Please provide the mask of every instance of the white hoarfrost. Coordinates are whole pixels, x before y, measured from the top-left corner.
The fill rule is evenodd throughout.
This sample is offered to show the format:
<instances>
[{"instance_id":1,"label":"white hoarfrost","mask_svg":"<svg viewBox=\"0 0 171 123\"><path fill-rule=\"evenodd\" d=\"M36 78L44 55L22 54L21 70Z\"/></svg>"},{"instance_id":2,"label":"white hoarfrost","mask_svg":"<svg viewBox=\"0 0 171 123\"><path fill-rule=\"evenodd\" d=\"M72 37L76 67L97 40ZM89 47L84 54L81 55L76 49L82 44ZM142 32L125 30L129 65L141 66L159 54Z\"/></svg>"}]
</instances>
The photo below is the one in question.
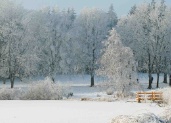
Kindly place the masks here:
<instances>
[{"instance_id":1,"label":"white hoarfrost","mask_svg":"<svg viewBox=\"0 0 171 123\"><path fill-rule=\"evenodd\" d=\"M22 88L18 88L10 89L3 87L5 88L0 89L0 100L32 100L61 100L65 97L67 97L69 96L67 92L68 92L68 86L64 86L51 82L53 81L49 78L44 79L46 80L42 80L29 85L27 85L27 87Z\"/></svg>"},{"instance_id":2,"label":"white hoarfrost","mask_svg":"<svg viewBox=\"0 0 171 123\"><path fill-rule=\"evenodd\" d=\"M149 113L150 112L146 113L143 113L135 115L120 115L114 118L111 123L171 123L171 107L167 107L166 109L159 114Z\"/></svg>"},{"instance_id":3,"label":"white hoarfrost","mask_svg":"<svg viewBox=\"0 0 171 123\"><path fill-rule=\"evenodd\" d=\"M129 92L132 86L136 81L136 69L135 62L132 50L128 47L125 47L122 43L120 39L120 37L114 29L110 32L110 36L106 42L105 40L105 43L106 49L105 49L101 59L100 61L102 65L102 67L97 71L99 75L103 75L107 77L109 82L111 83L111 85L113 84L115 90L125 94Z\"/></svg>"},{"instance_id":4,"label":"white hoarfrost","mask_svg":"<svg viewBox=\"0 0 171 123\"><path fill-rule=\"evenodd\" d=\"M168 107L164 112L160 114L160 117L165 121L168 123L171 123L171 107Z\"/></svg>"},{"instance_id":5,"label":"white hoarfrost","mask_svg":"<svg viewBox=\"0 0 171 123\"><path fill-rule=\"evenodd\" d=\"M136 116L124 116L122 115L117 117L113 119L111 123L168 123L166 122L165 122L157 117L157 116L151 113L145 113L147 114L143 114Z\"/></svg>"},{"instance_id":6,"label":"white hoarfrost","mask_svg":"<svg viewBox=\"0 0 171 123\"><path fill-rule=\"evenodd\" d=\"M0 100L16 100L20 99L21 94L22 96L22 91L17 89L11 89L4 88L0 89Z\"/></svg>"},{"instance_id":7,"label":"white hoarfrost","mask_svg":"<svg viewBox=\"0 0 171 123\"><path fill-rule=\"evenodd\" d=\"M171 97L170 99L171 93L171 88L169 86L168 88L160 89L161 92L163 92L163 99L164 103L167 103L165 104L171 105Z\"/></svg>"},{"instance_id":8,"label":"white hoarfrost","mask_svg":"<svg viewBox=\"0 0 171 123\"><path fill-rule=\"evenodd\" d=\"M140 4L142 5L136 7L134 14L131 14L125 17L120 19L117 26L117 30L120 35L122 40L125 45L131 47L135 55L135 59L138 63L138 70L141 71L145 71L149 73L149 77L150 77L154 70L157 74L158 72L158 77L156 86L159 87L159 79L160 73L165 73L165 77L164 82L166 82L167 74L171 74L169 72L170 66L169 68L170 60L170 43L171 45L170 36L170 28L171 30L170 21L170 11L163 0L160 1L162 2L158 4L157 2L153 1L149 4L150 3ZM148 88L151 89L151 85L150 78Z\"/></svg>"},{"instance_id":9,"label":"white hoarfrost","mask_svg":"<svg viewBox=\"0 0 171 123\"><path fill-rule=\"evenodd\" d=\"M65 91L63 87L54 83L53 82L50 78L46 78L46 80L45 81L41 81L37 84L35 84L28 88L28 92L27 90L26 92L21 99L30 100L61 100L67 91L66 90Z\"/></svg>"}]
</instances>

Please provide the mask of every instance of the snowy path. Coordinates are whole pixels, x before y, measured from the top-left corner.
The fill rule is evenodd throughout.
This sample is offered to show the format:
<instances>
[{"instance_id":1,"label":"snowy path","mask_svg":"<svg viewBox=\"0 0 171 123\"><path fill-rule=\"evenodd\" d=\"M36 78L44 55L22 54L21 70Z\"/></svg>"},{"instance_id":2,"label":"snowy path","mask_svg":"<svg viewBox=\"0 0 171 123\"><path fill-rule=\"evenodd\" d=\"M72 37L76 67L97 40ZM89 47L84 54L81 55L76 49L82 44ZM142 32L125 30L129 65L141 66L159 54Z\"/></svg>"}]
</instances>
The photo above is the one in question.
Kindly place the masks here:
<instances>
[{"instance_id":1,"label":"snowy path","mask_svg":"<svg viewBox=\"0 0 171 123\"><path fill-rule=\"evenodd\" d=\"M145 103L140 104L136 103L116 102L92 102L70 101L0 101L0 123L110 123L111 120L114 116L127 114L130 115L134 115L138 113L147 112L151 112L157 114L161 113L164 109L159 107L155 104Z\"/></svg>"}]
</instances>

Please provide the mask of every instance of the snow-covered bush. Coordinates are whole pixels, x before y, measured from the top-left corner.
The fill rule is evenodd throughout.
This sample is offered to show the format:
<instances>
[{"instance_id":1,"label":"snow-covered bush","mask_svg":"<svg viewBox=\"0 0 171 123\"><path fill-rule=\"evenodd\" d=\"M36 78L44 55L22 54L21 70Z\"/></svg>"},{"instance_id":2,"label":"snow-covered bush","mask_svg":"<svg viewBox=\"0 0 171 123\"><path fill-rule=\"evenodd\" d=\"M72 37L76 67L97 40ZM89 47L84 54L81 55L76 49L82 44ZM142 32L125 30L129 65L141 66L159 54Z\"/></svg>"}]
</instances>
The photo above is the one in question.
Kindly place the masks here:
<instances>
[{"instance_id":1,"label":"snow-covered bush","mask_svg":"<svg viewBox=\"0 0 171 123\"><path fill-rule=\"evenodd\" d=\"M106 91L107 95L112 95L114 93L114 89L112 88L108 88Z\"/></svg>"},{"instance_id":2,"label":"snow-covered bush","mask_svg":"<svg viewBox=\"0 0 171 123\"><path fill-rule=\"evenodd\" d=\"M125 93L119 92L115 92L114 95L114 97L118 99L129 98L135 98L135 93L129 92Z\"/></svg>"},{"instance_id":3,"label":"snow-covered bush","mask_svg":"<svg viewBox=\"0 0 171 123\"><path fill-rule=\"evenodd\" d=\"M136 116L132 116L124 115L126 116L122 115L117 117L113 119L111 123L166 123L166 122L160 119L155 115L151 113L145 113L147 114L143 114Z\"/></svg>"},{"instance_id":4,"label":"snow-covered bush","mask_svg":"<svg viewBox=\"0 0 171 123\"><path fill-rule=\"evenodd\" d=\"M22 91L19 89L12 89L2 88L4 89L0 89L0 100L16 100L20 99L21 94L22 96Z\"/></svg>"},{"instance_id":5,"label":"snow-covered bush","mask_svg":"<svg viewBox=\"0 0 171 123\"><path fill-rule=\"evenodd\" d=\"M66 90L64 89L65 88L61 86L52 82L53 81L49 78L45 78L47 79L43 81L41 81L37 84L31 85L31 87L29 87L28 91L25 91L27 92L23 95L21 99L30 100L59 100L64 98L62 97L68 94L65 94Z\"/></svg>"},{"instance_id":6,"label":"snow-covered bush","mask_svg":"<svg viewBox=\"0 0 171 123\"><path fill-rule=\"evenodd\" d=\"M171 96L170 98L171 92L171 88L169 87L167 88L165 88L158 91L164 92L163 93L163 102L169 105L171 105Z\"/></svg>"},{"instance_id":7,"label":"snow-covered bush","mask_svg":"<svg viewBox=\"0 0 171 123\"><path fill-rule=\"evenodd\" d=\"M167 108L163 113L158 116L155 115L151 113L147 113L136 115L138 116L123 115L118 116L113 119L111 123L171 123L171 107L169 108Z\"/></svg>"},{"instance_id":8,"label":"snow-covered bush","mask_svg":"<svg viewBox=\"0 0 171 123\"><path fill-rule=\"evenodd\" d=\"M167 109L159 116L163 119L164 119L165 122L166 120L166 123L171 123L171 107Z\"/></svg>"},{"instance_id":9,"label":"snow-covered bush","mask_svg":"<svg viewBox=\"0 0 171 123\"><path fill-rule=\"evenodd\" d=\"M167 122L167 123L171 123L171 107L169 108L168 108L159 116Z\"/></svg>"},{"instance_id":10,"label":"snow-covered bush","mask_svg":"<svg viewBox=\"0 0 171 123\"><path fill-rule=\"evenodd\" d=\"M130 116L126 116L120 115L122 116L118 116L113 119L111 123L126 123L124 122L131 123L135 123L136 119L133 118L135 117Z\"/></svg>"}]
</instances>

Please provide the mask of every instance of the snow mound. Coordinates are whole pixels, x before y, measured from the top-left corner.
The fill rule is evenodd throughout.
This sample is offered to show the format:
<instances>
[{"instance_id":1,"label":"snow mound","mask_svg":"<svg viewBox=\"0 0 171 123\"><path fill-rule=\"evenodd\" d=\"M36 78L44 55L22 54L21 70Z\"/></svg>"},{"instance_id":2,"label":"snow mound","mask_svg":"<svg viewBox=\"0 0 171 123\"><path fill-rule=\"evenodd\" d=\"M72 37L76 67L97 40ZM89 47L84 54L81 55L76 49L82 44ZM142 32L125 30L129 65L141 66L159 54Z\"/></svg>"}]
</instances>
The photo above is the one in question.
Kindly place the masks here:
<instances>
[{"instance_id":1,"label":"snow mound","mask_svg":"<svg viewBox=\"0 0 171 123\"><path fill-rule=\"evenodd\" d=\"M125 116L127 115L123 116L125 115L122 115L115 117L112 121L111 123L123 123L127 122L128 123L137 123L135 118L132 116Z\"/></svg>"},{"instance_id":2,"label":"snow mound","mask_svg":"<svg viewBox=\"0 0 171 123\"><path fill-rule=\"evenodd\" d=\"M166 121L168 122L166 123L171 123L171 107L169 108L168 108L159 116Z\"/></svg>"},{"instance_id":3,"label":"snow mound","mask_svg":"<svg viewBox=\"0 0 171 123\"><path fill-rule=\"evenodd\" d=\"M126 116L122 115L117 117L113 119L111 123L166 123L166 122L160 119L155 115L151 113L144 113L146 114L142 114L137 116L133 116L125 115Z\"/></svg>"}]
</instances>

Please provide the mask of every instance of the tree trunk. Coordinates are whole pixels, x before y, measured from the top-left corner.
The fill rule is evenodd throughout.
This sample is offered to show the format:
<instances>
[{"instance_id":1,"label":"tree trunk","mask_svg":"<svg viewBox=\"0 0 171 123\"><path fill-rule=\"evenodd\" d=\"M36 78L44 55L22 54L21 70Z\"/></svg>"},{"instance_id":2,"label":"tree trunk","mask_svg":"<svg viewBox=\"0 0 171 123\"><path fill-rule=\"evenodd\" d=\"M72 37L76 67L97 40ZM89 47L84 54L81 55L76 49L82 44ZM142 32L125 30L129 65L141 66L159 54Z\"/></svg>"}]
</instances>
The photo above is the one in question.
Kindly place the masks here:
<instances>
[{"instance_id":1,"label":"tree trunk","mask_svg":"<svg viewBox=\"0 0 171 123\"><path fill-rule=\"evenodd\" d=\"M169 86L171 86L171 75L170 73L169 80Z\"/></svg>"},{"instance_id":2,"label":"tree trunk","mask_svg":"<svg viewBox=\"0 0 171 123\"><path fill-rule=\"evenodd\" d=\"M166 73L167 67L167 58L165 56L164 61L164 78L163 83L167 83L167 71Z\"/></svg>"},{"instance_id":3,"label":"tree trunk","mask_svg":"<svg viewBox=\"0 0 171 123\"><path fill-rule=\"evenodd\" d=\"M7 79L3 78L3 84L6 84L6 80Z\"/></svg>"},{"instance_id":4,"label":"tree trunk","mask_svg":"<svg viewBox=\"0 0 171 123\"><path fill-rule=\"evenodd\" d=\"M11 88L14 88L14 83L15 77L11 74L10 76Z\"/></svg>"},{"instance_id":5,"label":"tree trunk","mask_svg":"<svg viewBox=\"0 0 171 123\"><path fill-rule=\"evenodd\" d=\"M94 85L94 76L95 75L91 74L91 87L95 86Z\"/></svg>"},{"instance_id":6,"label":"tree trunk","mask_svg":"<svg viewBox=\"0 0 171 123\"><path fill-rule=\"evenodd\" d=\"M151 76L152 76L150 72L149 75L149 84L148 89L151 89L152 87L152 83Z\"/></svg>"},{"instance_id":7,"label":"tree trunk","mask_svg":"<svg viewBox=\"0 0 171 123\"><path fill-rule=\"evenodd\" d=\"M14 79L10 79L11 83L11 88L14 88Z\"/></svg>"},{"instance_id":8,"label":"tree trunk","mask_svg":"<svg viewBox=\"0 0 171 123\"><path fill-rule=\"evenodd\" d=\"M167 83L167 73L164 73L164 78L163 83Z\"/></svg>"},{"instance_id":9,"label":"tree trunk","mask_svg":"<svg viewBox=\"0 0 171 123\"><path fill-rule=\"evenodd\" d=\"M161 74L157 73L157 84L156 88L159 88L159 75Z\"/></svg>"},{"instance_id":10,"label":"tree trunk","mask_svg":"<svg viewBox=\"0 0 171 123\"><path fill-rule=\"evenodd\" d=\"M151 89L152 87L152 82L151 78L152 76L151 63L151 58L149 53L148 56L148 70L149 74L148 72L149 76L149 82L148 89Z\"/></svg>"},{"instance_id":11,"label":"tree trunk","mask_svg":"<svg viewBox=\"0 0 171 123\"><path fill-rule=\"evenodd\" d=\"M93 43L93 49L92 53L93 53L92 60L92 64L91 68L92 66L91 71L91 87L95 86L94 85L94 81L95 67L95 50L94 46L95 48L95 43Z\"/></svg>"},{"instance_id":12,"label":"tree trunk","mask_svg":"<svg viewBox=\"0 0 171 123\"><path fill-rule=\"evenodd\" d=\"M51 78L53 83L55 83L55 78L53 77Z\"/></svg>"}]
</instances>

